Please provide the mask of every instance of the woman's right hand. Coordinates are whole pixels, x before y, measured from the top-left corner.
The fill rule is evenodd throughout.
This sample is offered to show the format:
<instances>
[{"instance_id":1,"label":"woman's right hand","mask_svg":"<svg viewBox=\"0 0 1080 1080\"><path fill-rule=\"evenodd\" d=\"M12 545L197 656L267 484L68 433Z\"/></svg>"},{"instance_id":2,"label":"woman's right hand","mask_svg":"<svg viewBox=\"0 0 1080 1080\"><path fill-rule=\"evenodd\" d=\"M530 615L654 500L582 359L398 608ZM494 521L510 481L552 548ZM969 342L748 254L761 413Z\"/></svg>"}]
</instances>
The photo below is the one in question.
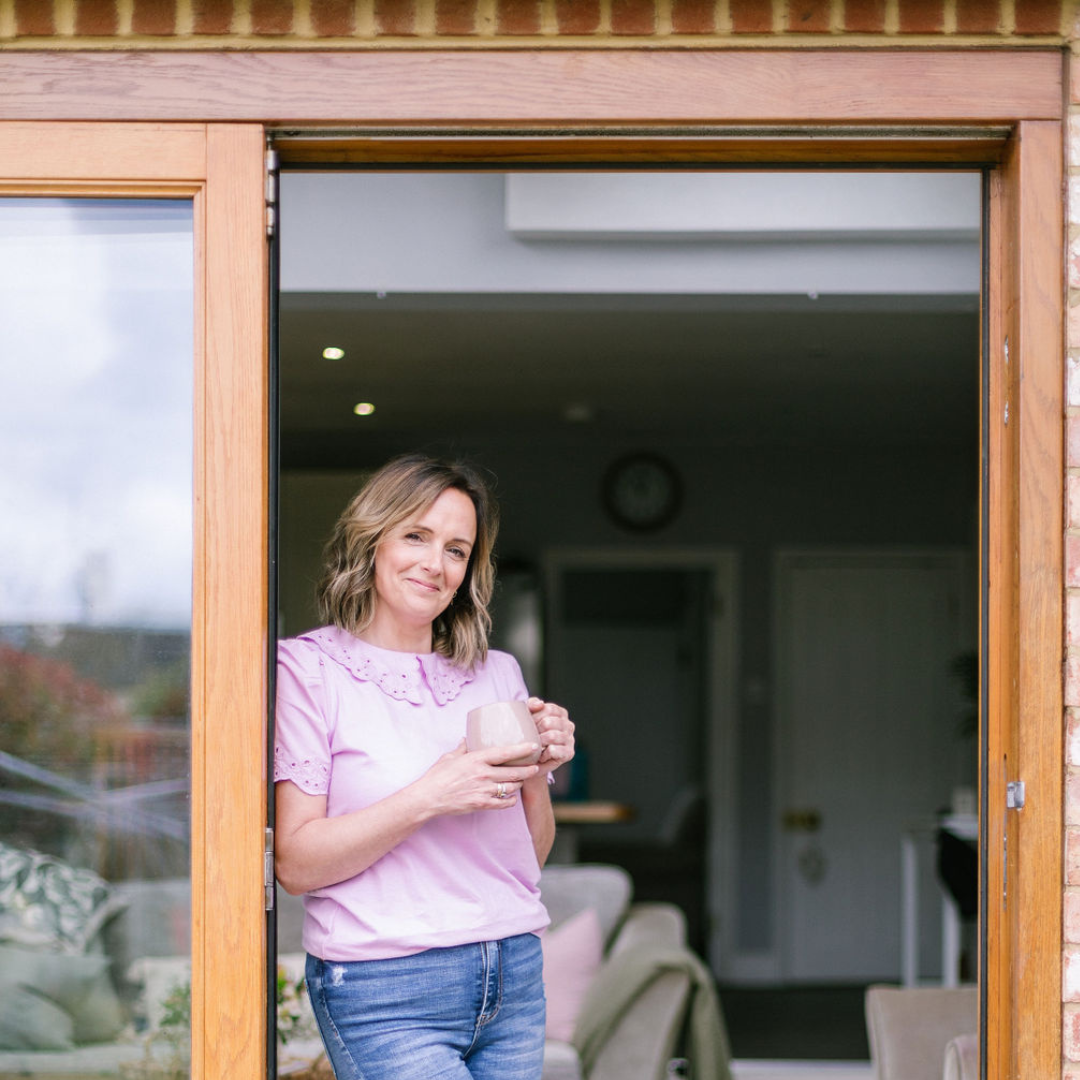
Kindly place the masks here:
<instances>
[{"instance_id":1,"label":"woman's right hand","mask_svg":"<svg viewBox=\"0 0 1080 1080\"><path fill-rule=\"evenodd\" d=\"M463 739L457 748L441 756L416 783L423 793L431 810L436 814L463 814L481 810L506 809L516 804L522 784L539 772L539 765L506 765L539 749L536 743L523 743L469 752Z\"/></svg>"}]
</instances>

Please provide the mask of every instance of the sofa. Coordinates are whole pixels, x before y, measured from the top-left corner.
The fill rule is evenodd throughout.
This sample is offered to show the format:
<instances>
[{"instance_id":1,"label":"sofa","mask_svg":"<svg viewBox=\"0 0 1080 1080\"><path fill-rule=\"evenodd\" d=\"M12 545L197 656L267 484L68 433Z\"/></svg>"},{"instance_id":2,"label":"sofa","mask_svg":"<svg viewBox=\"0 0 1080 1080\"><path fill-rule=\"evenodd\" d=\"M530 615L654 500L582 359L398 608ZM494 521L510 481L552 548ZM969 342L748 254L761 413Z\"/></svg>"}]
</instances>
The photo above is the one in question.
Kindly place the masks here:
<instances>
[{"instance_id":1,"label":"sofa","mask_svg":"<svg viewBox=\"0 0 1080 1080\"><path fill-rule=\"evenodd\" d=\"M869 1042L876 1080L942 1080L943 1075L953 1080L969 1080L974 1062L977 1071L977 1041L973 1034L977 1030L978 990L973 985L955 988L878 986L870 986L866 991L865 1006Z\"/></svg>"},{"instance_id":2,"label":"sofa","mask_svg":"<svg viewBox=\"0 0 1080 1080\"><path fill-rule=\"evenodd\" d=\"M170 1025L190 978L190 900L187 880L135 881L108 886L94 875L47 860L46 876L77 881L82 907L72 916L18 918L27 906L21 897L0 893L0 1034L7 1028L6 1048L0 1050L0 1079L71 1080L81 1077L163 1077L182 1069L187 1029ZM553 921L543 940L550 1020L542 1080L665 1080L669 1061L684 1054L684 1033L696 1030L699 1053L721 1057L722 1069L709 1067L710 1080L723 1080L727 1057L726 1036L709 976L685 946L685 923L681 912L670 904L633 904L629 876L617 867L576 865L547 867L542 874L542 890ZM288 1028L288 1040L278 1046L281 1075L313 1074L322 1049L305 994L295 992L303 974L302 903L279 890L279 999L279 1018ZM41 893L56 894L55 879Z\"/></svg>"},{"instance_id":3,"label":"sofa","mask_svg":"<svg viewBox=\"0 0 1080 1080\"><path fill-rule=\"evenodd\" d=\"M541 876L541 890L553 923L544 938L545 978L549 1014L543 1080L665 1080L672 1061L700 1055L700 1060L690 1060L691 1075L720 1080L730 1076L728 1039L711 977L696 956L685 948L686 930L684 914L670 903L632 903L630 876L614 865L547 866ZM589 953L588 927L574 928L590 911L595 913L598 942L594 939L593 960L568 979L559 966L564 952ZM559 939L569 934L572 939L563 946Z\"/></svg>"}]
</instances>

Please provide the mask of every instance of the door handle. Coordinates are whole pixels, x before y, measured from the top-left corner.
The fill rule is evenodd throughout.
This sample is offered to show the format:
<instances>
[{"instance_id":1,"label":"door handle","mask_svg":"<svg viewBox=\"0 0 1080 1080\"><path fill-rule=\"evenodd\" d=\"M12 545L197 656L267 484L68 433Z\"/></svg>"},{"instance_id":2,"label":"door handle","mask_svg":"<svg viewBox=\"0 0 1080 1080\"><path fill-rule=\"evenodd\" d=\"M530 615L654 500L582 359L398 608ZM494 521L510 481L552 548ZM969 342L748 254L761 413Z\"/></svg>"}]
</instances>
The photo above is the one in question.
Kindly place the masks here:
<instances>
[{"instance_id":1,"label":"door handle","mask_svg":"<svg viewBox=\"0 0 1080 1080\"><path fill-rule=\"evenodd\" d=\"M821 829L822 817L820 811L816 809L786 810L782 817L782 824L785 831L794 832L816 833Z\"/></svg>"}]
</instances>

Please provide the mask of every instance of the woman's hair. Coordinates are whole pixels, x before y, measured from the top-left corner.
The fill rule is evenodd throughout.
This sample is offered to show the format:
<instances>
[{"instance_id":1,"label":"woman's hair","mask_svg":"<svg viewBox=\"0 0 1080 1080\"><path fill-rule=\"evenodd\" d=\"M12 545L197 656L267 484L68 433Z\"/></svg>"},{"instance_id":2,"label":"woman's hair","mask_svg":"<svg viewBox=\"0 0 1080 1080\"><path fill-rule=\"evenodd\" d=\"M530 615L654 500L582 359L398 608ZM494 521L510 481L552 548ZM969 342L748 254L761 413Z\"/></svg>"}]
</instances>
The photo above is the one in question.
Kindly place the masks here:
<instances>
[{"instance_id":1,"label":"woman's hair","mask_svg":"<svg viewBox=\"0 0 1080 1080\"><path fill-rule=\"evenodd\" d=\"M436 619L433 625L433 648L467 671L486 657L491 618L488 610L494 587L493 547L498 528L498 509L493 494L477 469L466 463L443 461L415 453L394 459L374 473L343 510L325 548L323 574L316 593L322 619L358 636L373 620L377 598L375 587L375 559L377 546L397 526L425 510L447 489L457 489L471 498L476 514L476 536L462 584L448 607Z\"/></svg>"}]
</instances>

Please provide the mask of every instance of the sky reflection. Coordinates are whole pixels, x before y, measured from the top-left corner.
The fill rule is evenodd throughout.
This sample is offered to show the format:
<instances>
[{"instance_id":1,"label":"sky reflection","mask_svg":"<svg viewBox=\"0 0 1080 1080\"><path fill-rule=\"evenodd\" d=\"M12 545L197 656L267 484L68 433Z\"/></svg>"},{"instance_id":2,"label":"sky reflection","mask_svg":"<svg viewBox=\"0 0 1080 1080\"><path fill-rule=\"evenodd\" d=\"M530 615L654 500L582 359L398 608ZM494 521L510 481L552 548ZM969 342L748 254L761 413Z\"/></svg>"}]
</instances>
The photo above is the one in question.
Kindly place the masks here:
<instances>
[{"instance_id":1,"label":"sky reflection","mask_svg":"<svg viewBox=\"0 0 1080 1080\"><path fill-rule=\"evenodd\" d=\"M193 332L193 219L190 201L0 199L0 461L0 623L79 622L106 625L186 627L190 622Z\"/></svg>"}]
</instances>

